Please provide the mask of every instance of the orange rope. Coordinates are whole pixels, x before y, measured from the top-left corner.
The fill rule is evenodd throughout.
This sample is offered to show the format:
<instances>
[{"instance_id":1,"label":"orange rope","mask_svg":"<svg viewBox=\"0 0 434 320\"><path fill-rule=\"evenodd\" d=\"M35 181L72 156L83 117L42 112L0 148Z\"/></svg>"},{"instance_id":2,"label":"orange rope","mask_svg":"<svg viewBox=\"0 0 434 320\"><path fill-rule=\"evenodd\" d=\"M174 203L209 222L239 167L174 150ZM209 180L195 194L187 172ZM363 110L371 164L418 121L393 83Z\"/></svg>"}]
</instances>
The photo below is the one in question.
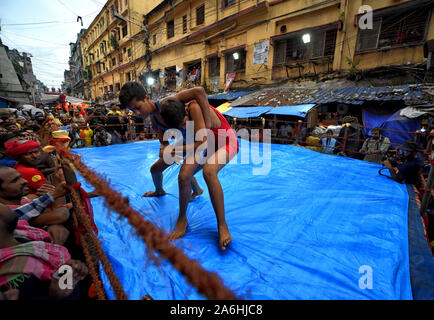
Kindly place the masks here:
<instances>
[{"instance_id":1,"label":"orange rope","mask_svg":"<svg viewBox=\"0 0 434 320\"><path fill-rule=\"evenodd\" d=\"M126 300L127 297L119 280L115 274L112 267L105 254L101 246L100 242L93 231L91 224L90 219L84 210L81 204L81 200L76 192L71 192L71 195L74 200L77 214L80 221L85 228L88 235L92 241L100 260L106 274L113 288L115 294L118 300ZM95 284L97 289L98 284ZM79 238L82 239L82 237Z\"/></svg>"}]
</instances>

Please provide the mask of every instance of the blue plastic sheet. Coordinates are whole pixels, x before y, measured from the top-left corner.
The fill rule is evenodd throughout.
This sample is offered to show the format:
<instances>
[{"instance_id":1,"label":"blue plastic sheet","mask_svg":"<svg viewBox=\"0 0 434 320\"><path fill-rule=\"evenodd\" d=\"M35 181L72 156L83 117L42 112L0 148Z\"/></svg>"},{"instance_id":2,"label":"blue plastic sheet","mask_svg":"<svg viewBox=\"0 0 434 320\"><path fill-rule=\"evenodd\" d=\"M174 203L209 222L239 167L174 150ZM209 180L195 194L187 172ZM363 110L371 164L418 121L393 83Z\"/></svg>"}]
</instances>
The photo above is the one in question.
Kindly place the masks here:
<instances>
[{"instance_id":1,"label":"blue plastic sheet","mask_svg":"<svg viewBox=\"0 0 434 320\"><path fill-rule=\"evenodd\" d=\"M379 165L347 158L317 153L303 148L285 145L268 145L272 150L263 149L264 145L242 141L239 155L219 173L219 177L225 196L226 217L233 241L226 251L219 250L216 220L203 176L199 173L195 176L205 193L190 204L187 214L189 224L185 237L175 242L189 257L199 261L204 268L217 273L236 296L247 299L412 299L409 265L408 230L408 194L406 187L378 174ZM159 143L155 141L96 148L77 149L87 166L109 178L114 189L129 197L131 206L168 233L174 229L178 212L178 189L177 176L180 167L175 165L164 172L164 186L168 194L161 198L143 198L141 194L154 189L149 168L158 157ZM130 299L139 299L148 293L155 299L204 299L165 259L157 266L149 258L144 244L136 235L125 219L119 219L117 213L109 213L101 198L93 198L95 219L104 249ZM255 175L252 169L267 167L262 164L240 164L241 160L256 152L271 160L270 172L265 175ZM103 274L103 281L110 298L114 298L107 277ZM86 191L93 188L84 184Z\"/></svg>"},{"instance_id":2,"label":"blue plastic sheet","mask_svg":"<svg viewBox=\"0 0 434 320\"><path fill-rule=\"evenodd\" d=\"M254 106L256 107L235 107L223 113L224 115L229 116L235 118L255 118L270 111L273 107L258 107Z\"/></svg>"},{"instance_id":3,"label":"blue plastic sheet","mask_svg":"<svg viewBox=\"0 0 434 320\"><path fill-rule=\"evenodd\" d=\"M272 115L285 115L296 116L300 117L305 118L307 114L310 110L316 106L315 104L307 104L303 105L287 106L276 107L267 112L267 114Z\"/></svg>"},{"instance_id":4,"label":"blue plastic sheet","mask_svg":"<svg viewBox=\"0 0 434 320\"><path fill-rule=\"evenodd\" d=\"M406 132L415 132L421 129L421 118L411 119L400 115L400 111L390 115L375 115L363 110L363 116L364 126L371 128L379 127L384 129L381 135L388 137L392 143L399 144L403 144L406 140L410 139L414 139L414 134ZM371 136L371 129L366 129L365 127L364 132L366 136Z\"/></svg>"}]
</instances>

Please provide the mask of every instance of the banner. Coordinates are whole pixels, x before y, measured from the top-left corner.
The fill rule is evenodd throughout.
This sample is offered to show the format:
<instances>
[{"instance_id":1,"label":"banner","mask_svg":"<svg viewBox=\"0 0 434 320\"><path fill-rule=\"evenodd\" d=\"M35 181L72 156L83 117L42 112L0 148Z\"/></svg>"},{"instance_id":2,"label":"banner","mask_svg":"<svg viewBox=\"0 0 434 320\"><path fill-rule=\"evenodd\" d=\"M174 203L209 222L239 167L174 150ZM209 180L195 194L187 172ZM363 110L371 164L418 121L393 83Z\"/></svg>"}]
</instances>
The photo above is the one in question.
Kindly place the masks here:
<instances>
[{"instance_id":1,"label":"banner","mask_svg":"<svg viewBox=\"0 0 434 320\"><path fill-rule=\"evenodd\" d=\"M266 40L266 41L255 43L254 46L253 65L263 64L268 62L269 44L269 40Z\"/></svg>"}]
</instances>

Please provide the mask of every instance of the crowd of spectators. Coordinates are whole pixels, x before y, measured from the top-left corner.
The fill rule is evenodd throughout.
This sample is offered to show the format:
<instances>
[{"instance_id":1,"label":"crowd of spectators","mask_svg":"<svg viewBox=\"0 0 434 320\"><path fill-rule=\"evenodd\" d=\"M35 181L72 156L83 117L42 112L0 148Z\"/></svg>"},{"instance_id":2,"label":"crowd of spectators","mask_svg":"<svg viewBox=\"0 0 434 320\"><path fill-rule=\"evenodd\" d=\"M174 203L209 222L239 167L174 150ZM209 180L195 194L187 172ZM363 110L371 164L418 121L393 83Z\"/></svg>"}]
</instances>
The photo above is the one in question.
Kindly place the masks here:
<instances>
[{"instance_id":1,"label":"crowd of spectators","mask_svg":"<svg viewBox=\"0 0 434 320\"><path fill-rule=\"evenodd\" d=\"M82 249L78 244L76 232L70 211L72 207L70 191L66 186L65 177L59 161L46 147L58 136L68 140L70 147L75 148L94 146L98 147L122 143L146 140L152 137L148 126L143 119L124 113L115 105L108 107L101 105L95 105L86 109L70 107L68 111L54 107L35 112L20 110L14 113L4 112L0 114L0 300L20 299L24 300L55 299L89 299L95 296L88 273ZM65 288L58 284L64 274L59 273L59 268L68 264L72 269L73 286ZM87 197L98 196L92 191Z\"/></svg>"}]
</instances>

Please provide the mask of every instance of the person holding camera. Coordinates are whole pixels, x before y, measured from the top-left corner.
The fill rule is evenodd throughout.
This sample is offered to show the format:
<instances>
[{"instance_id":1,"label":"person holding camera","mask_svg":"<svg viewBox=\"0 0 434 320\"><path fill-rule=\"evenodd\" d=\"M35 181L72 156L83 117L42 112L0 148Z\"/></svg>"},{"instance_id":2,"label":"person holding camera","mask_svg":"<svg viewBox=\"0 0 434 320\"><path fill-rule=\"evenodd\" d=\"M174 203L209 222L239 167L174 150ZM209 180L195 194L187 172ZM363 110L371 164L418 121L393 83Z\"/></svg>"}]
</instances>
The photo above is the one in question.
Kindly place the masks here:
<instances>
[{"instance_id":1,"label":"person holding camera","mask_svg":"<svg viewBox=\"0 0 434 320\"><path fill-rule=\"evenodd\" d=\"M389 171L392 179L400 183L413 184L418 184L419 180L420 173L424 165L424 160L420 152L425 151L419 147L417 143L410 139L397 149L403 150L403 155L395 159L386 159L383 163Z\"/></svg>"}]
</instances>

